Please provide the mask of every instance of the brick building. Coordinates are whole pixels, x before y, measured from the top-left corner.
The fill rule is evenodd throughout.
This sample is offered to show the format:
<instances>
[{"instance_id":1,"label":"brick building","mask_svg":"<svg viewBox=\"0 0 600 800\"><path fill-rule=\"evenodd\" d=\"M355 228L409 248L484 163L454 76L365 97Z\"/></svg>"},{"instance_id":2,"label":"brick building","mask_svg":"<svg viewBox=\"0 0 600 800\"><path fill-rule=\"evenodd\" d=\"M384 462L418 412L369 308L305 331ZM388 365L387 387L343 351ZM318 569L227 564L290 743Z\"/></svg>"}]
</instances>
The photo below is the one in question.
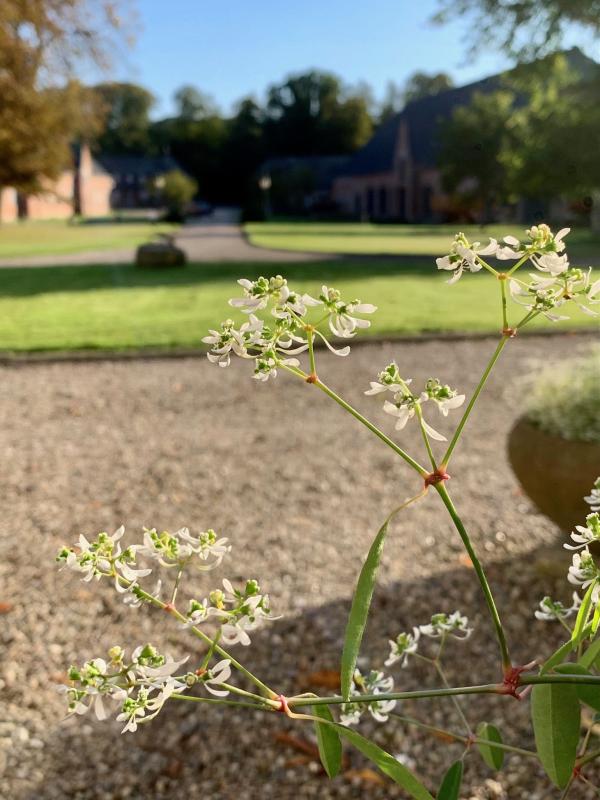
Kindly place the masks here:
<instances>
[{"instance_id":1,"label":"brick building","mask_svg":"<svg viewBox=\"0 0 600 800\"><path fill-rule=\"evenodd\" d=\"M0 221L9 222L19 219L44 220L53 219L67 219L75 214L87 217L98 217L110 215L111 209L110 199L114 184L114 180L92 156L88 145L73 146L73 166L63 171L56 181L44 180L42 189L39 193L26 195L10 187L0 190Z\"/></svg>"}]
</instances>

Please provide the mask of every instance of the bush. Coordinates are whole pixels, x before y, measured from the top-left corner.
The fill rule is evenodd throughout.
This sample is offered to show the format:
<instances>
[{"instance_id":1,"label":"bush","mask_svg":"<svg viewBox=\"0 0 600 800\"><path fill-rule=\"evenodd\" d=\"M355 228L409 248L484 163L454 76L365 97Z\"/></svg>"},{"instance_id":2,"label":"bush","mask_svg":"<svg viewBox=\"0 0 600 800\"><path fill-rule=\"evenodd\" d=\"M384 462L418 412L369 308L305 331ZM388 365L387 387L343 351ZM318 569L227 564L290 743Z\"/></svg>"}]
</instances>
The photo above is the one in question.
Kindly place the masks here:
<instances>
[{"instance_id":1,"label":"bush","mask_svg":"<svg viewBox=\"0 0 600 800\"><path fill-rule=\"evenodd\" d=\"M585 357L545 368L533 382L530 394L526 402L526 412L528 419L541 429L569 440L600 442L600 347L596 347Z\"/></svg>"},{"instance_id":2,"label":"bush","mask_svg":"<svg viewBox=\"0 0 600 800\"><path fill-rule=\"evenodd\" d=\"M167 216L169 220L179 221L184 217L186 207L194 197L198 189L196 181L180 170L173 170L166 173L162 178L161 192L163 201L167 208Z\"/></svg>"}]
</instances>

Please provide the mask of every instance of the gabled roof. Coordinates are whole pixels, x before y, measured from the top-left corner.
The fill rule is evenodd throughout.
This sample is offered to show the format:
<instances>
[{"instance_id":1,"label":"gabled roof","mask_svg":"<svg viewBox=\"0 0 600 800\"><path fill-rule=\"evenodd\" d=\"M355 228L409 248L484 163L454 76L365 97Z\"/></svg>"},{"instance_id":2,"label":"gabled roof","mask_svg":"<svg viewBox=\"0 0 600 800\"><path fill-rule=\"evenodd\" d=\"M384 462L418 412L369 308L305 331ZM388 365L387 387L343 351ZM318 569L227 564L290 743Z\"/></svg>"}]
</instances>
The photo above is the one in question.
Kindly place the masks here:
<instances>
[{"instance_id":1,"label":"gabled roof","mask_svg":"<svg viewBox=\"0 0 600 800\"><path fill-rule=\"evenodd\" d=\"M111 175L119 175L130 174L142 178L150 178L174 170L181 170L180 166L171 156L165 155L155 157L142 155L111 155L102 153L95 156L96 161Z\"/></svg>"},{"instance_id":2,"label":"gabled roof","mask_svg":"<svg viewBox=\"0 0 600 800\"><path fill-rule=\"evenodd\" d=\"M343 174L348 175L364 175L392 171L400 126L405 121L408 129L411 155L415 163L422 166L434 166L436 162L437 136L437 128L440 121L450 118L455 108L469 104L474 92L490 93L501 88L503 80L508 73L501 73L461 87L452 88L431 96L425 97L410 103L400 112L381 125L366 145L356 152ZM595 62L588 58L576 47L564 54L572 67L583 75L589 74L592 66L597 66Z\"/></svg>"}]
</instances>

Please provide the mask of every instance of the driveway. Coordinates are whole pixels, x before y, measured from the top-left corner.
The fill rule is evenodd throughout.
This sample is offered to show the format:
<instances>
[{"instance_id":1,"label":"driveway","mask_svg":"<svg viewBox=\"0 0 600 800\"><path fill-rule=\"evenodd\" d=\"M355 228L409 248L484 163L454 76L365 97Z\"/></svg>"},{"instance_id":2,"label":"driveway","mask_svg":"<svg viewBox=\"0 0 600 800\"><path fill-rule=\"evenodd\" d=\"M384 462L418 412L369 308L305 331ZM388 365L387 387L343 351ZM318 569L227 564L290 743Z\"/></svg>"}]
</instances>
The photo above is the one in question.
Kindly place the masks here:
<instances>
[{"instance_id":1,"label":"driveway","mask_svg":"<svg viewBox=\"0 0 600 800\"><path fill-rule=\"evenodd\" d=\"M224 208L217 208L210 216L199 219L191 220L182 227L175 237L176 244L185 251L189 261L196 262L216 262L220 261L243 262L293 262L313 260L324 261L336 256L331 256L260 248L251 245L245 237L239 221L240 215L238 209ZM135 256L135 248L93 251L55 255L26 257L0 258L0 267L21 267L60 266L133 263Z\"/></svg>"}]
</instances>

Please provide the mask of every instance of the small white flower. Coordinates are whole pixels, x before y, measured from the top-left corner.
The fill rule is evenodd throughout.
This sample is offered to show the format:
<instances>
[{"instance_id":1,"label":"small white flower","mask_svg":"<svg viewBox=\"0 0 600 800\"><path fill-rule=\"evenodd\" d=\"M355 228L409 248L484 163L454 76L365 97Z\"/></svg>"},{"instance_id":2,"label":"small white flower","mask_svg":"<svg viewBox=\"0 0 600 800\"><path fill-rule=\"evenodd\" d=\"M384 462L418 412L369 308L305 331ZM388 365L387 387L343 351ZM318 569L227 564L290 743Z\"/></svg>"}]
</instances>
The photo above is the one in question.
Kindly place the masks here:
<instances>
[{"instance_id":1,"label":"small white flower","mask_svg":"<svg viewBox=\"0 0 600 800\"><path fill-rule=\"evenodd\" d=\"M565 607L561 601L554 601L549 596L545 596L539 603L539 608L534 612L535 616L538 620L549 621L555 621L564 620L576 613L581 604L581 600L577 592L572 592L573 604L569 607Z\"/></svg>"},{"instance_id":2,"label":"small white flower","mask_svg":"<svg viewBox=\"0 0 600 800\"><path fill-rule=\"evenodd\" d=\"M568 571L568 580L572 585L581 585L584 590L599 577L599 572L593 557L587 547L574 553L572 559L572 563Z\"/></svg>"},{"instance_id":3,"label":"small white flower","mask_svg":"<svg viewBox=\"0 0 600 800\"><path fill-rule=\"evenodd\" d=\"M370 327L370 321L353 315L358 314L370 314L378 310L376 306L356 300L347 303L342 300L338 290L323 285L319 300L329 312L329 327L332 333L341 338L352 338L358 330Z\"/></svg>"},{"instance_id":4,"label":"small white flower","mask_svg":"<svg viewBox=\"0 0 600 800\"><path fill-rule=\"evenodd\" d=\"M404 632L399 634L395 640L389 640L390 648L390 654L388 658L385 662L385 666L390 666L399 661L402 668L406 667L408 662L409 656L413 655L417 652L418 646L418 641L420 637L420 631L418 627L414 627L412 633Z\"/></svg>"},{"instance_id":5,"label":"small white flower","mask_svg":"<svg viewBox=\"0 0 600 800\"><path fill-rule=\"evenodd\" d=\"M468 618L457 611L451 614L439 613L432 616L430 624L420 626L420 631L422 635L432 638L439 638L443 636L450 635L463 640L469 638L473 630L469 626Z\"/></svg>"},{"instance_id":6,"label":"small white flower","mask_svg":"<svg viewBox=\"0 0 600 800\"><path fill-rule=\"evenodd\" d=\"M564 544L565 549L572 550L580 550L587 546L591 543L600 541L600 515L596 512L589 514L586 518L587 526L576 526L576 531L571 533L571 538L575 543L575 545Z\"/></svg>"},{"instance_id":7,"label":"small white flower","mask_svg":"<svg viewBox=\"0 0 600 800\"><path fill-rule=\"evenodd\" d=\"M393 710L398 701L391 699L383 699L381 700L357 701L356 703L342 704L340 720L341 724L348 726L359 722L363 710L367 709L373 718L380 722L387 721L389 713ZM394 682L392 677L385 677L383 672L372 670L366 675L362 675L360 670L356 669L353 678L353 694L375 695L393 692Z\"/></svg>"},{"instance_id":8,"label":"small white flower","mask_svg":"<svg viewBox=\"0 0 600 800\"><path fill-rule=\"evenodd\" d=\"M591 506L591 510L594 512L600 511L600 477L598 477L595 482L589 496L587 496L583 499Z\"/></svg>"},{"instance_id":9,"label":"small white flower","mask_svg":"<svg viewBox=\"0 0 600 800\"><path fill-rule=\"evenodd\" d=\"M460 231L455 237L448 255L436 259L437 268L440 270L448 270L453 271L453 275L447 283L452 284L459 280L465 269L471 272L477 272L483 268L479 256L484 256L495 255L498 249L498 245L495 239L491 239L487 245L482 247L480 242L470 243L464 234Z\"/></svg>"},{"instance_id":10,"label":"small white flower","mask_svg":"<svg viewBox=\"0 0 600 800\"><path fill-rule=\"evenodd\" d=\"M231 676L230 659L225 659L220 661L208 670L207 674L203 678L204 685L207 691L216 696L220 697L224 697L229 694L229 690L221 688L222 684L228 682Z\"/></svg>"}]
</instances>

